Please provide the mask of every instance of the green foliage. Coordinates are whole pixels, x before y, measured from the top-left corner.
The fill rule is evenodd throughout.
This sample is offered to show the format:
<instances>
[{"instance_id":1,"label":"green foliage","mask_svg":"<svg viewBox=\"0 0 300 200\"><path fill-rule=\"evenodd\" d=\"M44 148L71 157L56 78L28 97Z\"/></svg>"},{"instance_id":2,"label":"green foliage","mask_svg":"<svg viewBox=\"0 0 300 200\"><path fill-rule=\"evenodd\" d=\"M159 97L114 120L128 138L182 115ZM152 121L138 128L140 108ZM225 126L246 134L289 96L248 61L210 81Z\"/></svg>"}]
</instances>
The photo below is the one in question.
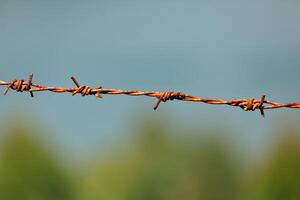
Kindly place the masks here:
<instances>
[{"instance_id":1,"label":"green foliage","mask_svg":"<svg viewBox=\"0 0 300 200\"><path fill-rule=\"evenodd\" d=\"M225 199L236 199L238 183L238 174L234 159L231 155L230 151L224 143L215 138L205 139L200 137L196 140L192 141L174 137L166 128L160 126L159 123L147 122L145 126L134 135L133 144L128 148L119 152L108 160L101 162L98 168L90 174L87 182L92 183L86 190L86 199L124 199L137 200L141 199L150 200L154 199L158 200L189 199L206 199L210 200Z\"/></svg>"},{"instance_id":2,"label":"green foliage","mask_svg":"<svg viewBox=\"0 0 300 200\"><path fill-rule=\"evenodd\" d=\"M282 199L293 200L300 199L299 187L300 183L300 138L297 131L283 130L263 162L257 160L251 166L256 168L247 167L248 174L242 174L241 161L237 156L230 140L224 140L224 135L220 137L224 131L184 131L178 128L171 130L165 122L145 120L135 133L128 136L127 145L112 148L110 152L99 160L93 160L87 168L75 169L70 168L70 171L76 171L73 175L76 179L70 179L69 173L62 166L66 164L58 161L51 152L38 138L32 131L20 127L12 130L7 134L0 149L0 199L9 200L53 200L72 200L100 200L174 200L179 199L196 200L227 200L244 199L271 200ZM127 142L122 140L122 144Z\"/></svg>"},{"instance_id":3,"label":"green foliage","mask_svg":"<svg viewBox=\"0 0 300 200\"><path fill-rule=\"evenodd\" d=\"M256 195L256 199L277 200L282 200L280 199L291 200L296 200L300 199L300 192L299 188L300 184L300 143L300 138L296 131L290 129L291 130L282 131L278 140L279 142L274 145L272 153L270 157L265 164L266 165L261 171L254 183L256 186L254 190Z\"/></svg>"},{"instance_id":4,"label":"green foliage","mask_svg":"<svg viewBox=\"0 0 300 200\"><path fill-rule=\"evenodd\" d=\"M4 144L1 148L0 161L0 199L11 200L36 200L45 199L43 200L52 199L70 199L71 195L68 183L63 171L57 166L55 161L46 149L41 146L37 141L32 138L28 131L18 128L9 133Z\"/></svg>"}]
</instances>

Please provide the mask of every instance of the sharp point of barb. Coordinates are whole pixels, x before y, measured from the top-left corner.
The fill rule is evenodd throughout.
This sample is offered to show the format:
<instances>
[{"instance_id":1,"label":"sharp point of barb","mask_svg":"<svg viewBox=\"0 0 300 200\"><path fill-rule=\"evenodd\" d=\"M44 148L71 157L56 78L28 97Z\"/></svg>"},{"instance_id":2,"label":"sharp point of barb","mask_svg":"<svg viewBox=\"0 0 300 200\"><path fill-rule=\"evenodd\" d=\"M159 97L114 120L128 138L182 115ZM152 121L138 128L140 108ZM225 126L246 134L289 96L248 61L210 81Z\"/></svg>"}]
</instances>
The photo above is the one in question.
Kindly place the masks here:
<instances>
[{"instance_id":1,"label":"sharp point of barb","mask_svg":"<svg viewBox=\"0 0 300 200\"><path fill-rule=\"evenodd\" d=\"M221 105L226 105L234 107L241 107L245 111L252 111L259 110L261 115L264 117L265 115L264 110L268 109L287 108L300 108L300 102L286 103L281 103L269 101L266 100L266 95L262 95L260 99L251 98L245 99L238 99L228 100L213 98L205 98L186 94L181 92L171 91L153 91L133 90L111 89L105 89L100 86L94 88L86 85L81 85L73 75L71 79L76 86L75 88L55 87L50 87L38 84L32 82L33 80L33 74L29 74L28 81L21 79L15 79L9 82L4 81L0 80L0 85L4 85L6 87L3 93L5 96L9 90L13 90L17 92L29 92L32 97L34 92L38 92L47 91L57 93L70 93L73 95L80 94L83 96L93 95L99 98L102 98L102 95L118 95L141 96L153 97L157 98L157 102L152 109L157 110L161 103L164 102L175 100L194 102L200 102L208 104Z\"/></svg>"},{"instance_id":2,"label":"sharp point of barb","mask_svg":"<svg viewBox=\"0 0 300 200\"><path fill-rule=\"evenodd\" d=\"M7 82L0 80L0 85L7 85Z\"/></svg>"},{"instance_id":3,"label":"sharp point of barb","mask_svg":"<svg viewBox=\"0 0 300 200\"><path fill-rule=\"evenodd\" d=\"M80 87L80 85L76 78L73 76L72 75L71 79L78 88Z\"/></svg>"}]
</instances>

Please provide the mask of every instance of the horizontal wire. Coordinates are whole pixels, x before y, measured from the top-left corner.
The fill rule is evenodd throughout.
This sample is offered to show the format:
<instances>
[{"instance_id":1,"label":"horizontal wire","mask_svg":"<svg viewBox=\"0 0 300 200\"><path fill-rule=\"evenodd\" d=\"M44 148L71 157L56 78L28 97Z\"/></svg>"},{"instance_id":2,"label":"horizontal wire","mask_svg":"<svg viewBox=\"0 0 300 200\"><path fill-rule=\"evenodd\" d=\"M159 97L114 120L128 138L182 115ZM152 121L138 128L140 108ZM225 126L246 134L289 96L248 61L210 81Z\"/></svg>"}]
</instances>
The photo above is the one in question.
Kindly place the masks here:
<instances>
[{"instance_id":1,"label":"horizontal wire","mask_svg":"<svg viewBox=\"0 0 300 200\"><path fill-rule=\"evenodd\" d=\"M99 98L102 98L102 95L122 95L139 96L143 96L154 97L158 99L154 107L154 111L158 108L161 102L165 102L171 100L175 100L195 102L200 102L208 104L221 105L227 105L235 107L239 107L246 111L251 111L260 110L261 115L264 116L264 109L291 108L300 108L300 102L285 103L281 103L265 100L265 94L259 99L249 98L235 99L231 100L227 100L215 98L206 98L195 96L181 92L171 91L153 91L133 90L111 89L106 89L99 86L94 88L84 85L80 85L76 78L72 77L71 78L76 87L71 88L59 87L50 87L43 85L37 84L32 82L33 74L29 75L28 82L21 79L16 79L12 81L8 82L0 80L0 85L5 86L6 87L3 93L5 96L10 89L14 90L18 92L29 92L32 97L34 97L33 93L46 91L58 93L71 93L73 96L77 94L81 94L83 96L93 95Z\"/></svg>"}]
</instances>

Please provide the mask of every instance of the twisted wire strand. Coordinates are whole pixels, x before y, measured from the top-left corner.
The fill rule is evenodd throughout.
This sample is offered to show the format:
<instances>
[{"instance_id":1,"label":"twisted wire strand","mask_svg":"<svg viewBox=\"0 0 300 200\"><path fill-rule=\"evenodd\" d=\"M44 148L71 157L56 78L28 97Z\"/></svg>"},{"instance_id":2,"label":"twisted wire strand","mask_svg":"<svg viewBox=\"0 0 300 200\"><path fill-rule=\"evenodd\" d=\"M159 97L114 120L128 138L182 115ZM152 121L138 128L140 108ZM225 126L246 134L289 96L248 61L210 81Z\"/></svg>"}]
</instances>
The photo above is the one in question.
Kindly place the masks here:
<instances>
[{"instance_id":1,"label":"twisted wire strand","mask_svg":"<svg viewBox=\"0 0 300 200\"><path fill-rule=\"evenodd\" d=\"M3 90L3 95L6 95L10 89L19 92L29 92L32 98L34 96L34 92L50 91L56 93L71 93L73 96L77 94L81 94L83 96L93 95L98 98L102 98L105 94L112 95L118 95L143 96L153 97L157 98L157 101L153 108L156 110L159 106L161 102L176 100L185 101L196 102L200 102L208 104L223 105L227 105L235 107L239 107L246 111L252 111L259 110L261 115L264 116L265 115L264 110L268 109L289 108L300 108L300 102L284 103L274 102L266 100L266 96L262 95L261 99L249 98L227 100L215 98L206 98L195 96L181 92L171 91L153 91L133 90L111 89L106 89L99 86L94 88L86 85L80 85L75 77L70 77L76 87L71 88L59 87L49 87L44 85L33 83L33 74L29 74L28 81L21 79L15 79L9 82L4 81L0 80L0 85L7 87Z\"/></svg>"}]
</instances>

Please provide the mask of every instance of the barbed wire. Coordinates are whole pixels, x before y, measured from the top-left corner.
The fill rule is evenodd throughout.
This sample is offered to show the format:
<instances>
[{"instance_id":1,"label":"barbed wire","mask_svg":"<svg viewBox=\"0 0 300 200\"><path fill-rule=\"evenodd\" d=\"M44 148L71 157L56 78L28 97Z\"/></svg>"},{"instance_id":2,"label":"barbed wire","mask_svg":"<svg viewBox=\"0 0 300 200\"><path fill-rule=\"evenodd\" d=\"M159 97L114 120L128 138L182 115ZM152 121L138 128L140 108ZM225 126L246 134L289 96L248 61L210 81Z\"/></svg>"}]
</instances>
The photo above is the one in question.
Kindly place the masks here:
<instances>
[{"instance_id":1,"label":"barbed wire","mask_svg":"<svg viewBox=\"0 0 300 200\"><path fill-rule=\"evenodd\" d=\"M29 92L32 98L36 92L48 91L58 93L71 93L73 96L77 94L81 94L83 96L93 95L98 98L102 98L106 94L113 95L117 95L144 96L153 97L157 98L157 101L153 108L155 110L158 108L161 102L166 102L170 100L175 100L207 103L205 104L227 105L235 107L239 107L246 111L252 111L259 110L261 115L265 116L264 110L268 109L289 108L300 108L300 102L284 103L273 102L266 100L266 95L262 95L260 99L250 98L234 99L230 100L226 100L215 98L206 98L195 96L181 92L171 91L153 91L133 90L111 89L106 89L99 86L94 88L86 85L81 85L73 76L71 79L76 87L72 88L56 87L50 87L43 85L33 83L33 74L30 74L27 82L22 79L15 79L9 82L4 81L0 80L0 85L5 86L6 87L2 95L6 95L10 89L14 90L18 92Z\"/></svg>"}]
</instances>

